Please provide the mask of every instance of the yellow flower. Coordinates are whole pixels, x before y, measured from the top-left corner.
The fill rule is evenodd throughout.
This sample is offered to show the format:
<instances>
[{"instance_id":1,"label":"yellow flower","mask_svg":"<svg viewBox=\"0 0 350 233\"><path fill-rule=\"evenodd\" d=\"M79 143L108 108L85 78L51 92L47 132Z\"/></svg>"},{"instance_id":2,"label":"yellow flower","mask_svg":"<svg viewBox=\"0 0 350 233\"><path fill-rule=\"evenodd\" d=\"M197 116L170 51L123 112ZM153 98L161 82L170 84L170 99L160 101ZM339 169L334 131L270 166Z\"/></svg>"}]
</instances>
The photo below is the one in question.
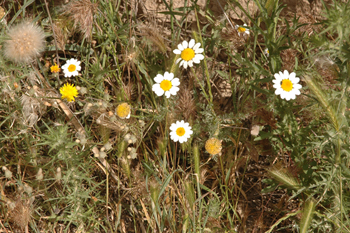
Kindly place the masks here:
<instances>
[{"instance_id":1,"label":"yellow flower","mask_svg":"<svg viewBox=\"0 0 350 233\"><path fill-rule=\"evenodd\" d=\"M56 63L54 63L56 64L50 67L52 73L56 73L60 72L60 69Z\"/></svg>"},{"instance_id":2,"label":"yellow flower","mask_svg":"<svg viewBox=\"0 0 350 233\"><path fill-rule=\"evenodd\" d=\"M122 103L117 106L116 111L117 116L121 118L122 119L126 119L124 118L128 119L130 118L131 108L129 104L127 103Z\"/></svg>"},{"instance_id":3,"label":"yellow flower","mask_svg":"<svg viewBox=\"0 0 350 233\"><path fill-rule=\"evenodd\" d=\"M205 148L208 153L212 155L215 155L221 152L222 147L221 140L220 140L216 138L210 138L210 139L206 141Z\"/></svg>"},{"instance_id":4,"label":"yellow flower","mask_svg":"<svg viewBox=\"0 0 350 233\"><path fill-rule=\"evenodd\" d=\"M78 93L78 91L74 85L75 84L71 84L67 83L62 87L60 89L60 93L62 94L61 98L63 99L67 99L68 102L71 102L76 100L73 98L77 97Z\"/></svg>"}]
</instances>

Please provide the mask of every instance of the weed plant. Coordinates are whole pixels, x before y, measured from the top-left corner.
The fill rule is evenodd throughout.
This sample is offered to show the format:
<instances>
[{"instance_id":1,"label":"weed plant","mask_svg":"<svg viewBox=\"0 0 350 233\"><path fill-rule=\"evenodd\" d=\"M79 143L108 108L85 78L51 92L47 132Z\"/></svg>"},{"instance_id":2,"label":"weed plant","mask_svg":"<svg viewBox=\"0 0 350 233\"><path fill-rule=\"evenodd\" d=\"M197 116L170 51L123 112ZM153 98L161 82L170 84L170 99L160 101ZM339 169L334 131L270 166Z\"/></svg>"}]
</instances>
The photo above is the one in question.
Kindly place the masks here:
<instances>
[{"instance_id":1,"label":"weed plant","mask_svg":"<svg viewBox=\"0 0 350 233\"><path fill-rule=\"evenodd\" d=\"M195 0L153 2L163 9L154 15L147 11L146 4L150 1L89 0L53 1L49 0L21 0L1 2L0 105L0 228L5 232L300 232L350 232L349 199L350 158L349 135L350 32L349 28L350 6L346 1L319 2L322 6L316 17L289 11L286 5L276 0L255 0L247 4L234 0L225 1L213 0L203 4ZM213 3L221 11L219 16L212 9Z\"/></svg>"}]
</instances>

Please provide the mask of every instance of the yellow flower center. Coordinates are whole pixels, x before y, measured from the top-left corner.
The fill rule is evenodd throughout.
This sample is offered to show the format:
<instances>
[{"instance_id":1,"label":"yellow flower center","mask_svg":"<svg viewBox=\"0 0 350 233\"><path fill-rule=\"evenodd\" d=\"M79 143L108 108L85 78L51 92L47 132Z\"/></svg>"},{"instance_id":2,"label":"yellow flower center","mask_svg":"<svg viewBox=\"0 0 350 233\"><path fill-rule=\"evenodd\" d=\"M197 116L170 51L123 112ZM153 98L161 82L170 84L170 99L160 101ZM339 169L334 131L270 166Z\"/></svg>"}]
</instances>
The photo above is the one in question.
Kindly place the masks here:
<instances>
[{"instance_id":1,"label":"yellow flower center","mask_svg":"<svg viewBox=\"0 0 350 233\"><path fill-rule=\"evenodd\" d=\"M171 89L172 85L171 81L167 80L163 80L160 84L160 87L165 91L169 91Z\"/></svg>"},{"instance_id":2,"label":"yellow flower center","mask_svg":"<svg viewBox=\"0 0 350 233\"><path fill-rule=\"evenodd\" d=\"M185 129L183 127L179 127L176 131L176 134L179 136L183 136L185 133Z\"/></svg>"},{"instance_id":3,"label":"yellow flower center","mask_svg":"<svg viewBox=\"0 0 350 233\"><path fill-rule=\"evenodd\" d=\"M246 28L242 27L238 27L238 30L237 28L238 32L243 33L246 31Z\"/></svg>"},{"instance_id":4,"label":"yellow flower center","mask_svg":"<svg viewBox=\"0 0 350 233\"><path fill-rule=\"evenodd\" d=\"M76 66L74 64L70 64L68 68L69 73L70 72L74 72L76 70Z\"/></svg>"},{"instance_id":5,"label":"yellow flower center","mask_svg":"<svg viewBox=\"0 0 350 233\"><path fill-rule=\"evenodd\" d=\"M126 103L123 103L119 105L118 106L116 110L116 114L119 115L117 116L123 119L127 117L130 113L130 105Z\"/></svg>"},{"instance_id":6,"label":"yellow flower center","mask_svg":"<svg viewBox=\"0 0 350 233\"><path fill-rule=\"evenodd\" d=\"M186 61L192 60L195 56L195 54L194 50L190 48L188 48L184 49L181 53L181 58Z\"/></svg>"},{"instance_id":7,"label":"yellow flower center","mask_svg":"<svg viewBox=\"0 0 350 233\"><path fill-rule=\"evenodd\" d=\"M207 141L205 145L205 148L208 153L212 155L215 155L221 152L222 147L221 144L221 140L214 138L212 138L208 140Z\"/></svg>"},{"instance_id":8,"label":"yellow flower center","mask_svg":"<svg viewBox=\"0 0 350 233\"><path fill-rule=\"evenodd\" d=\"M68 84L66 84L62 87L60 89L60 93L62 94L61 98L63 99L67 99L68 102L71 102L75 100L75 98L78 94L78 92L75 86L72 84L66 83Z\"/></svg>"},{"instance_id":9,"label":"yellow flower center","mask_svg":"<svg viewBox=\"0 0 350 233\"><path fill-rule=\"evenodd\" d=\"M288 79L283 79L282 82L281 87L284 91L289 92L293 89L293 83Z\"/></svg>"}]
</instances>

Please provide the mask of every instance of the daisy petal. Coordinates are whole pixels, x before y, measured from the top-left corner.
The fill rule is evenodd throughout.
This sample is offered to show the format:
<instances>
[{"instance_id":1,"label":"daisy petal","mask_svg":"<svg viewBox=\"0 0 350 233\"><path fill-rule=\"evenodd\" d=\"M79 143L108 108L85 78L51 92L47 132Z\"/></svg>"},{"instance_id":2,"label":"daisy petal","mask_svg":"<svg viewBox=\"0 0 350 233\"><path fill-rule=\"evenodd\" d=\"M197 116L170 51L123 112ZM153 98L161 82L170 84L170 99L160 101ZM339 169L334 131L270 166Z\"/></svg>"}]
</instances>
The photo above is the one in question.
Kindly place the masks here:
<instances>
[{"instance_id":1,"label":"daisy petal","mask_svg":"<svg viewBox=\"0 0 350 233\"><path fill-rule=\"evenodd\" d=\"M188 48L188 42L187 41L183 41L182 45L184 49Z\"/></svg>"},{"instance_id":2,"label":"daisy petal","mask_svg":"<svg viewBox=\"0 0 350 233\"><path fill-rule=\"evenodd\" d=\"M179 86L180 84L179 78L174 78L172 81L172 85L175 86Z\"/></svg>"},{"instance_id":3,"label":"daisy petal","mask_svg":"<svg viewBox=\"0 0 350 233\"><path fill-rule=\"evenodd\" d=\"M204 58L205 57L201 54L197 54L194 56L200 60L203 60Z\"/></svg>"},{"instance_id":4,"label":"daisy petal","mask_svg":"<svg viewBox=\"0 0 350 233\"><path fill-rule=\"evenodd\" d=\"M178 49L176 49L172 51L174 52L172 53L177 54L181 54L181 51Z\"/></svg>"},{"instance_id":5,"label":"daisy petal","mask_svg":"<svg viewBox=\"0 0 350 233\"><path fill-rule=\"evenodd\" d=\"M197 43L193 48L194 52L195 51L201 46L201 43Z\"/></svg>"},{"instance_id":6,"label":"daisy petal","mask_svg":"<svg viewBox=\"0 0 350 233\"><path fill-rule=\"evenodd\" d=\"M203 48L199 48L195 50L195 53L199 54L197 53L203 53L204 51L204 49Z\"/></svg>"},{"instance_id":7,"label":"daisy petal","mask_svg":"<svg viewBox=\"0 0 350 233\"><path fill-rule=\"evenodd\" d=\"M193 47L195 44L195 40L193 39L191 39L189 43L189 48L193 48Z\"/></svg>"},{"instance_id":8,"label":"daisy petal","mask_svg":"<svg viewBox=\"0 0 350 233\"><path fill-rule=\"evenodd\" d=\"M188 62L186 61L184 61L183 66L186 70L188 66Z\"/></svg>"},{"instance_id":9,"label":"daisy petal","mask_svg":"<svg viewBox=\"0 0 350 233\"><path fill-rule=\"evenodd\" d=\"M164 77L162 75L158 74L154 79L155 82L158 83L159 83L164 80Z\"/></svg>"}]
</instances>

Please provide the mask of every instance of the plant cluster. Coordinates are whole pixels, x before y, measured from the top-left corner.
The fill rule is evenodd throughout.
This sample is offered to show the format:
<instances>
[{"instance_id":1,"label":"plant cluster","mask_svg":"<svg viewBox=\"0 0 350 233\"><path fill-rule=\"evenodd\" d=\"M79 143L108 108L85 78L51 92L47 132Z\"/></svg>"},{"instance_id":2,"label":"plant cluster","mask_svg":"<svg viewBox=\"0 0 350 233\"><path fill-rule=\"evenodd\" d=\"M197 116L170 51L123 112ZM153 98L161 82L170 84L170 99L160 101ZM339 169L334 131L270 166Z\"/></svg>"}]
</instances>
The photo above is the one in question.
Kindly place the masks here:
<instances>
[{"instance_id":1,"label":"plant cluster","mask_svg":"<svg viewBox=\"0 0 350 233\"><path fill-rule=\"evenodd\" d=\"M349 199L350 156L349 135L350 32L348 25L350 14L349 3L335 0L330 4L322 3L321 19L314 17L311 23L298 13L291 15L286 6L277 0L252 1L256 12L240 1L207 1L202 7L197 0L184 0L179 8L175 0L154 3L165 8L160 12L162 23L146 11L139 1L105 0L73 0L66 2L46 0L26 0L22 3L7 0L0 4L0 44L0 168L0 220L1 228L13 232L251 232L350 232ZM214 2L220 8L220 18L209 6ZM233 21L227 13L236 14Z\"/></svg>"}]
</instances>

